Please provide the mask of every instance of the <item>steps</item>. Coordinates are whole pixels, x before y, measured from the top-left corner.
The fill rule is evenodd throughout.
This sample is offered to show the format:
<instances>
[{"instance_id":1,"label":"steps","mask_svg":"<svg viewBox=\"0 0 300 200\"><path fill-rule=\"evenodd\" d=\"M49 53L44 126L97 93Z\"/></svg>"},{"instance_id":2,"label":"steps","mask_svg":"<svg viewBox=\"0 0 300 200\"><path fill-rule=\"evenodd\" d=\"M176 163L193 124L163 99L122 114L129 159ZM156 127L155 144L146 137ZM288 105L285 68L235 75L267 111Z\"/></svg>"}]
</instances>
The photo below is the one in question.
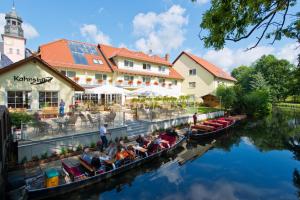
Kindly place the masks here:
<instances>
[{"instance_id":1,"label":"steps","mask_svg":"<svg viewBox=\"0 0 300 200\"><path fill-rule=\"evenodd\" d=\"M129 137L132 136L143 134L144 135L148 133L149 132L148 128L149 130L149 123L141 121L126 121L127 129L127 133Z\"/></svg>"}]
</instances>

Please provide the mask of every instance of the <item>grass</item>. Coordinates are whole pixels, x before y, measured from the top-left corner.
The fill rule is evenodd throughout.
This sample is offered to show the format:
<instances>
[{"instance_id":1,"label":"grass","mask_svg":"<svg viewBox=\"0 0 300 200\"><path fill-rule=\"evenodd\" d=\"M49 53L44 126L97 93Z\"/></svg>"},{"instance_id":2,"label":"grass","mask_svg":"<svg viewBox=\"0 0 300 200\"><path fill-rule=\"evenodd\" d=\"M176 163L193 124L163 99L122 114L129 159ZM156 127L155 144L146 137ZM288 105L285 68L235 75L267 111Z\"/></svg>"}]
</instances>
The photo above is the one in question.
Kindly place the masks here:
<instances>
[{"instance_id":1,"label":"grass","mask_svg":"<svg viewBox=\"0 0 300 200\"><path fill-rule=\"evenodd\" d=\"M219 111L221 109L209 107L200 106L202 107L195 107L197 108L192 107L188 107L187 110L187 112L190 114L194 114L196 112L199 114L203 114L213 112Z\"/></svg>"},{"instance_id":2,"label":"grass","mask_svg":"<svg viewBox=\"0 0 300 200\"><path fill-rule=\"evenodd\" d=\"M300 104L298 103L285 103L281 102L283 103L277 103L276 106L280 107L293 108L300 109Z\"/></svg>"}]
</instances>

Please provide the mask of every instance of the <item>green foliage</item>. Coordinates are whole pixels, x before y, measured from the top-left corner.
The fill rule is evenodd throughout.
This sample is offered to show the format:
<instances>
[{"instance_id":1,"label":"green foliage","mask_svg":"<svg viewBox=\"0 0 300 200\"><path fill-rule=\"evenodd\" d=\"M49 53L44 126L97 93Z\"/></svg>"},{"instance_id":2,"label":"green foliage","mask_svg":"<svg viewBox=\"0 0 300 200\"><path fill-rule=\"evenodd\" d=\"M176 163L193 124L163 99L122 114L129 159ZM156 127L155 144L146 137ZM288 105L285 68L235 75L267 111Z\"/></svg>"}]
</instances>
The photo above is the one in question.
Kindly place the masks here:
<instances>
[{"instance_id":1,"label":"green foliage","mask_svg":"<svg viewBox=\"0 0 300 200\"><path fill-rule=\"evenodd\" d=\"M26 156L24 156L21 161L22 164L26 163L28 160Z\"/></svg>"},{"instance_id":2,"label":"green foliage","mask_svg":"<svg viewBox=\"0 0 300 200\"><path fill-rule=\"evenodd\" d=\"M48 153L46 151L45 153L41 155L41 159L47 159L48 157Z\"/></svg>"},{"instance_id":3,"label":"green foliage","mask_svg":"<svg viewBox=\"0 0 300 200\"><path fill-rule=\"evenodd\" d=\"M63 155L67 154L67 149L63 147L61 147L60 152L61 155Z\"/></svg>"},{"instance_id":4,"label":"green foliage","mask_svg":"<svg viewBox=\"0 0 300 200\"><path fill-rule=\"evenodd\" d=\"M248 115L256 117L261 117L265 116L270 113L271 109L271 105L269 99L269 92L266 90L255 90L247 94L243 97L245 105L245 111Z\"/></svg>"},{"instance_id":5,"label":"green foliage","mask_svg":"<svg viewBox=\"0 0 300 200\"><path fill-rule=\"evenodd\" d=\"M250 81L250 85L252 90L268 90L269 88L268 83L263 76L262 73L258 72L258 73L252 75L252 80Z\"/></svg>"},{"instance_id":6,"label":"green foliage","mask_svg":"<svg viewBox=\"0 0 300 200\"><path fill-rule=\"evenodd\" d=\"M200 34L199 37L204 41L205 47L212 47L216 49L222 49L225 45L227 41L237 42L247 38L255 34L258 38L256 44L252 47L256 47L263 37L272 39L272 41L279 40L283 37L295 39L299 42L300 40L299 36L300 26L300 22L299 13L291 13L294 9L288 9L296 4L296 0L284 0L280 1L274 0L258 0L254 1L250 0L246 1L234 0L222 1L224 0L213 0L211 3L211 7L204 13L200 27L205 30L206 35ZM290 20L288 25L284 24L289 21L285 20L288 13L295 16Z\"/></svg>"},{"instance_id":7,"label":"green foliage","mask_svg":"<svg viewBox=\"0 0 300 200\"><path fill-rule=\"evenodd\" d=\"M233 106L236 100L236 94L234 90L234 87L227 87L223 85L219 85L217 89L216 96L220 99L221 103L222 106L227 110Z\"/></svg>"},{"instance_id":8,"label":"green foliage","mask_svg":"<svg viewBox=\"0 0 300 200\"><path fill-rule=\"evenodd\" d=\"M95 142L91 142L90 146L91 148L95 148L96 147L96 143Z\"/></svg>"},{"instance_id":9,"label":"green foliage","mask_svg":"<svg viewBox=\"0 0 300 200\"><path fill-rule=\"evenodd\" d=\"M32 161L38 161L39 159L40 158L36 155L34 156L32 156Z\"/></svg>"},{"instance_id":10,"label":"green foliage","mask_svg":"<svg viewBox=\"0 0 300 200\"><path fill-rule=\"evenodd\" d=\"M33 116L25 112L14 112L10 113L11 124L14 126L15 126L19 128L21 127L21 123L25 123L25 124L29 122L33 119Z\"/></svg>"},{"instance_id":11,"label":"green foliage","mask_svg":"<svg viewBox=\"0 0 300 200\"><path fill-rule=\"evenodd\" d=\"M80 151L83 150L83 145L79 144L76 148L76 151Z\"/></svg>"}]
</instances>

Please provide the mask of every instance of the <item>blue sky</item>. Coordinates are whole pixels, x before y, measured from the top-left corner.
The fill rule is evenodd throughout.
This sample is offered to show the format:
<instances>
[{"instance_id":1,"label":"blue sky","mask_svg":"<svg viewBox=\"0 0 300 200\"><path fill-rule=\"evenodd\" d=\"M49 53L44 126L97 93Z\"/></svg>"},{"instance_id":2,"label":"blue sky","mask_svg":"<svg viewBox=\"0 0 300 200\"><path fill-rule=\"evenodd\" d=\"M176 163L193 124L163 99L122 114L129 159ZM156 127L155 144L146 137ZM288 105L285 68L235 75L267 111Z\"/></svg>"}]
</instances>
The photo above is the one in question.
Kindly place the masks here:
<instances>
[{"instance_id":1,"label":"blue sky","mask_svg":"<svg viewBox=\"0 0 300 200\"><path fill-rule=\"evenodd\" d=\"M255 42L254 37L238 43L228 43L222 51L215 51L212 49L205 49L202 41L197 37L200 30L199 25L203 14L209 7L211 3L207 0L200 0L196 3L186 0L124 0L120 1L98 0L91 0L87 1L81 0L71 1L53 0L49 1L27 0L15 0L16 8L19 15L23 18L24 24L24 30L27 37L27 47L33 50L37 50L38 46L61 38L83 41L94 43L98 42L107 43L117 47L122 46L136 50L141 50L146 52L150 49L156 54L163 55L170 52L172 61L183 50L189 51L208 60L230 72L233 68L243 64L249 64L258 58L262 55L271 53L294 62L299 49L295 50L295 42L290 40L285 39L271 46L266 42L262 43L257 49L249 52L244 51L247 47ZM0 10L0 26L3 26L4 20L4 13L8 12L12 6L12 0L2 0ZM294 10L300 10L298 5Z\"/></svg>"}]
</instances>

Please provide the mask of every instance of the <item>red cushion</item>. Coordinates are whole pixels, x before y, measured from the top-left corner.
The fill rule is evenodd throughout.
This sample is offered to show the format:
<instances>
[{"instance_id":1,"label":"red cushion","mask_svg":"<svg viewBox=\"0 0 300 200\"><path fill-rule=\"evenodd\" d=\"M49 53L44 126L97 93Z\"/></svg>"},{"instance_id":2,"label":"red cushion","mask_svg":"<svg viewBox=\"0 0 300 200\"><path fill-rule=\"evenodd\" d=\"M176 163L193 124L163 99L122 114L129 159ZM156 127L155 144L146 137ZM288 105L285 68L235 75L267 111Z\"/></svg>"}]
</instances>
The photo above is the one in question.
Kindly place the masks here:
<instances>
[{"instance_id":1,"label":"red cushion","mask_svg":"<svg viewBox=\"0 0 300 200\"><path fill-rule=\"evenodd\" d=\"M67 172L75 177L82 175L81 171L78 169L78 167L73 166L69 166L64 162L62 160L62 164L64 168Z\"/></svg>"},{"instance_id":2,"label":"red cushion","mask_svg":"<svg viewBox=\"0 0 300 200\"><path fill-rule=\"evenodd\" d=\"M170 146L174 144L176 141L176 136L172 136L165 134L161 135L160 134L160 138L169 142Z\"/></svg>"}]
</instances>

